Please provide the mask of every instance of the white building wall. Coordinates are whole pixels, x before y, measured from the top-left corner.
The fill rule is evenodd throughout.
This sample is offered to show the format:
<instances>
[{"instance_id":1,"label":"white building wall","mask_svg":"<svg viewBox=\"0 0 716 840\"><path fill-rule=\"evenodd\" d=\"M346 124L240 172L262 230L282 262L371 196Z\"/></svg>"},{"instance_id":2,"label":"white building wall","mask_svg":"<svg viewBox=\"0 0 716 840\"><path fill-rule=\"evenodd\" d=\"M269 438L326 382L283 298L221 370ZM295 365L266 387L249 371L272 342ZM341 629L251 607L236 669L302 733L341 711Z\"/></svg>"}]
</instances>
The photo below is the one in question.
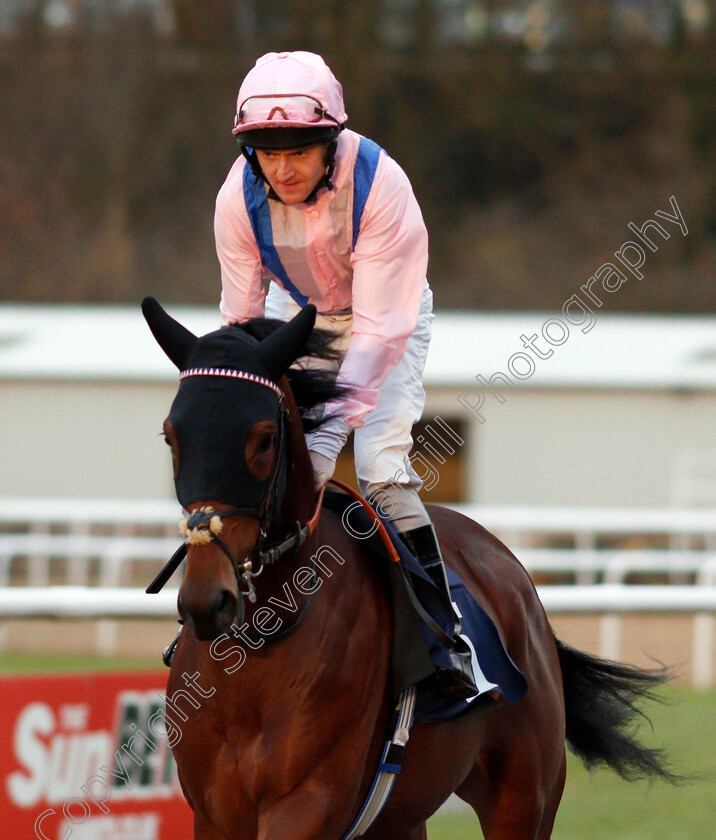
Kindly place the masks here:
<instances>
[{"instance_id":1,"label":"white building wall","mask_svg":"<svg viewBox=\"0 0 716 840\"><path fill-rule=\"evenodd\" d=\"M172 498L171 465L167 447L160 433L176 389L174 384L68 381L19 381L0 381L0 497L25 497Z\"/></svg>"},{"instance_id":2,"label":"white building wall","mask_svg":"<svg viewBox=\"0 0 716 840\"><path fill-rule=\"evenodd\" d=\"M716 395L692 392L576 391L527 391L511 394L508 401L496 407L484 424L474 423L472 437L475 448L471 454L472 474L472 501L489 504L530 504L644 507L663 507L671 504L673 465L686 448L712 450L716 425Z\"/></svg>"},{"instance_id":3,"label":"white building wall","mask_svg":"<svg viewBox=\"0 0 716 840\"><path fill-rule=\"evenodd\" d=\"M466 420L465 442L452 457L464 459L468 480L463 491L463 500L485 504L519 504L648 507L667 507L672 500L674 465L687 449L712 452L716 445L716 392L554 390L525 388L511 393L505 403L490 406L481 425L457 403L457 390L429 391L426 417L439 413L446 421ZM169 455L160 431L176 391L177 382L145 382L0 380L0 497L174 498Z\"/></svg>"},{"instance_id":4,"label":"white building wall","mask_svg":"<svg viewBox=\"0 0 716 840\"><path fill-rule=\"evenodd\" d=\"M487 504L666 506L672 501L672 476L686 449L706 454L716 450L716 317L599 315L599 325L585 335L578 331L546 361L535 364L534 374L520 381L508 362L522 345L518 338L532 333L549 320L547 313L441 313L437 319L425 379L428 396L425 418L438 414L447 422L458 421L465 443L456 454L466 466L462 499ZM158 347L136 307L0 306L0 496L123 497L174 498L168 454L159 432L178 385L176 370ZM221 322L216 308L188 309L170 307L172 314L199 336L217 328ZM487 383L500 372L511 371L515 387L495 384L505 398L499 402ZM415 448L430 461L430 435Z\"/></svg>"}]
</instances>

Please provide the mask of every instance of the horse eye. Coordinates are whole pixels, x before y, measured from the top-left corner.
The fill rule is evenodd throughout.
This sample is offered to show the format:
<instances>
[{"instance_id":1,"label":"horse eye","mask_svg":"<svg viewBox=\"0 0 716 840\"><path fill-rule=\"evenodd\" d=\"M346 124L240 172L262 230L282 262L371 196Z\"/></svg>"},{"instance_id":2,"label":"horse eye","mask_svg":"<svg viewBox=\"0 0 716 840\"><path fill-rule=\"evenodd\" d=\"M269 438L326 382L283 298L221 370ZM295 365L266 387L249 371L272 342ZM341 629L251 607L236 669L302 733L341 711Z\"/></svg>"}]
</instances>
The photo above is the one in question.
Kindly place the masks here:
<instances>
[{"instance_id":1,"label":"horse eye","mask_svg":"<svg viewBox=\"0 0 716 840\"><path fill-rule=\"evenodd\" d=\"M160 433L163 438L166 445L171 449L173 448L173 445L168 434L164 432L163 432L161 433Z\"/></svg>"},{"instance_id":2,"label":"horse eye","mask_svg":"<svg viewBox=\"0 0 716 840\"><path fill-rule=\"evenodd\" d=\"M269 477L275 461L277 451L278 431L276 422L264 420L257 422L250 431L246 441L244 454L246 466L251 474L260 481L264 481Z\"/></svg>"},{"instance_id":3,"label":"horse eye","mask_svg":"<svg viewBox=\"0 0 716 840\"><path fill-rule=\"evenodd\" d=\"M265 454L269 452L274 447L276 440L276 435L265 435L260 441L258 445L257 450L258 454Z\"/></svg>"}]
</instances>

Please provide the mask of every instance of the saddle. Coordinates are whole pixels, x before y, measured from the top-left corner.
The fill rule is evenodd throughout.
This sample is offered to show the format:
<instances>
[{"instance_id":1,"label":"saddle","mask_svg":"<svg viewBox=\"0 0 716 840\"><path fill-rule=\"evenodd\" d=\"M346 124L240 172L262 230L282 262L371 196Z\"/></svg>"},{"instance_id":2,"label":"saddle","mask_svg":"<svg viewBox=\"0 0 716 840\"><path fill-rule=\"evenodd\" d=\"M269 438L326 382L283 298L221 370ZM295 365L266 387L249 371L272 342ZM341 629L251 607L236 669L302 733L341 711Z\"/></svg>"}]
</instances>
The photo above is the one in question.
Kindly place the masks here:
<instances>
[{"instance_id":1,"label":"saddle","mask_svg":"<svg viewBox=\"0 0 716 840\"><path fill-rule=\"evenodd\" d=\"M374 508L370 514L364 509L363 502L358 507L354 495L326 488L323 506L342 518L351 505L350 519L357 533L365 534L375 529L374 523L377 516L382 526L373 536L361 540L362 546L367 549L379 577L385 581L393 606L392 690L395 698L414 684L417 688L415 719L420 722L435 722L449 719L477 706L482 706L486 714L503 704L493 700L496 693L510 703L519 701L527 691L526 680L507 652L493 621L476 601L459 577L447 569L451 598L461 616L462 636L471 648L473 655L472 662L479 694L468 699L452 699L425 682L437 667L450 668L450 653L442 639L452 636L453 627L441 626L442 634L431 629L434 620L423 620L414 606L416 599L429 615L451 615L451 610L431 608L443 595L402 541L393 525Z\"/></svg>"}]
</instances>

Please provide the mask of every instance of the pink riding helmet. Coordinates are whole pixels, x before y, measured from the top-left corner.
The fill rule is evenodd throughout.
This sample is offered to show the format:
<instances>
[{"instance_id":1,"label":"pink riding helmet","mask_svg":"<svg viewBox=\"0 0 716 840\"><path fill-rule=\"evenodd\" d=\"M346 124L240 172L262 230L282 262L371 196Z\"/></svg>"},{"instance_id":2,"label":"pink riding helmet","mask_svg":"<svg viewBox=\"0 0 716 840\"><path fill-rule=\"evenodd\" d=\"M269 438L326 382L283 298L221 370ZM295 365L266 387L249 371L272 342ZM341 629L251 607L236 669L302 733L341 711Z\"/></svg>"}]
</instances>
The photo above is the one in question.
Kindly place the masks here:
<instances>
[{"instance_id":1,"label":"pink riding helmet","mask_svg":"<svg viewBox=\"0 0 716 840\"><path fill-rule=\"evenodd\" d=\"M304 51L269 53L259 58L242 83L237 100L237 110L233 131L234 135L266 129L287 128L301 129L340 128L347 121L341 85L319 55Z\"/></svg>"}]
</instances>

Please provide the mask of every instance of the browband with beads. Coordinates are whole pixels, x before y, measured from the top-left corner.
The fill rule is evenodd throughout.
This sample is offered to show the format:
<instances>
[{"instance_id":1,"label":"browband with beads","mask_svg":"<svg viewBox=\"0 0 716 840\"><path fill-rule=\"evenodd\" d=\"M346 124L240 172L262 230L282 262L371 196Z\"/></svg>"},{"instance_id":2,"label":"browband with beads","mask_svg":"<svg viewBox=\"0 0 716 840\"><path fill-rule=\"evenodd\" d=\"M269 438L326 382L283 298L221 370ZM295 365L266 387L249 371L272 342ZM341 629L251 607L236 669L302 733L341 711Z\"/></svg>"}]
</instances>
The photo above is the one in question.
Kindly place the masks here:
<instances>
[{"instance_id":1,"label":"browband with beads","mask_svg":"<svg viewBox=\"0 0 716 840\"><path fill-rule=\"evenodd\" d=\"M231 369L213 368L192 368L180 372L179 376L180 380L190 377L197 376L216 376L240 379L262 385L272 390L280 398L284 397L282 391L275 383L268 379L259 375L243 371Z\"/></svg>"}]
</instances>

